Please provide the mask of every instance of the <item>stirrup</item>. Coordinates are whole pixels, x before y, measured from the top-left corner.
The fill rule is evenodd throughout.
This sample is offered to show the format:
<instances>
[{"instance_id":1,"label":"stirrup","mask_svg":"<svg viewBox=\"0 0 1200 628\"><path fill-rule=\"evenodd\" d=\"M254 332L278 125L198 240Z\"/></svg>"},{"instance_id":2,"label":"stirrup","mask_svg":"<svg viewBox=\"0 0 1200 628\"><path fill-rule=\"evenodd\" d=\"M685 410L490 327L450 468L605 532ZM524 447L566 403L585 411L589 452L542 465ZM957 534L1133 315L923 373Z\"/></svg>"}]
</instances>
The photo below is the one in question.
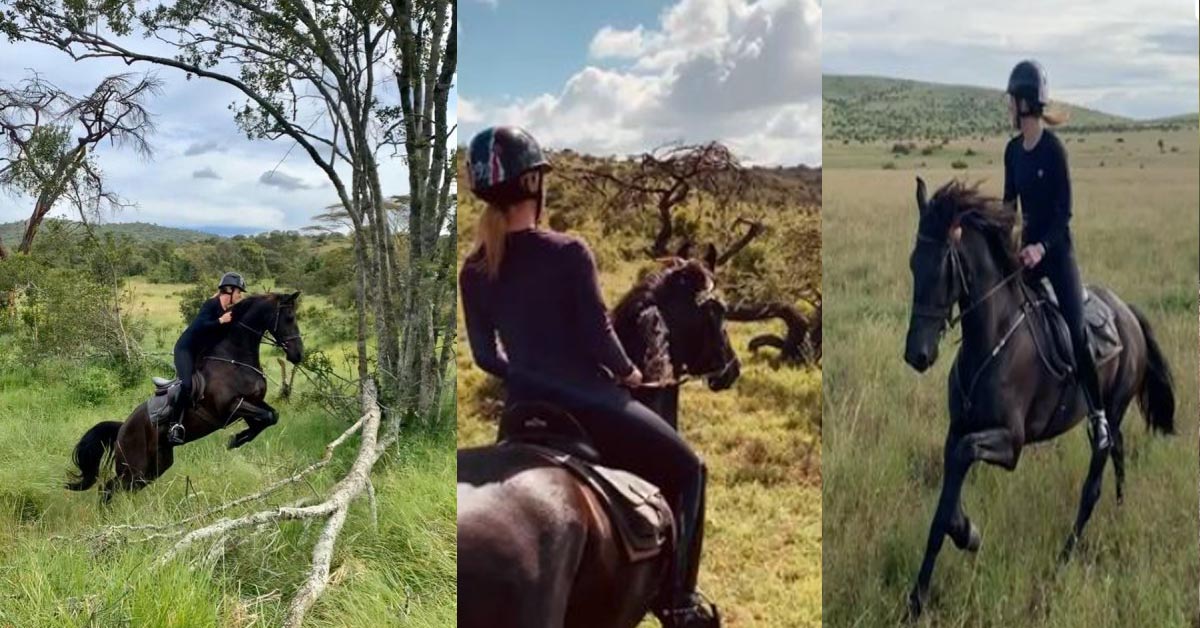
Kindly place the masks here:
<instances>
[{"instance_id":1,"label":"stirrup","mask_svg":"<svg viewBox=\"0 0 1200 628\"><path fill-rule=\"evenodd\" d=\"M689 595L684 605L674 608L665 608L660 610L658 614L661 621L670 628L688 628L694 626L703 626L709 628L717 628L721 625L719 612L716 606L701 592L697 590Z\"/></svg>"},{"instance_id":2,"label":"stirrup","mask_svg":"<svg viewBox=\"0 0 1200 628\"><path fill-rule=\"evenodd\" d=\"M174 423L169 426L167 436L168 441L177 445L186 443L186 429L182 423Z\"/></svg>"}]
</instances>

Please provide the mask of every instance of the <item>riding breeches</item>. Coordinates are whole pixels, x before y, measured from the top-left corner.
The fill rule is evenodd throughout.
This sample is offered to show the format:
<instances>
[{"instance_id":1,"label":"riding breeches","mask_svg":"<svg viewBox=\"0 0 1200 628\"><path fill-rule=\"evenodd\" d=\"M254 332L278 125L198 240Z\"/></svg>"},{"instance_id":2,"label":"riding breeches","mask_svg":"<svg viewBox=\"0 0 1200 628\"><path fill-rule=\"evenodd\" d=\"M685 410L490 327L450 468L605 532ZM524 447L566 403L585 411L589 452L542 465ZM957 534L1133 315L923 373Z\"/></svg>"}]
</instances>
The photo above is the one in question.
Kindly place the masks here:
<instances>
[{"instance_id":1,"label":"riding breeches","mask_svg":"<svg viewBox=\"0 0 1200 628\"><path fill-rule=\"evenodd\" d=\"M174 363L176 375L180 380L180 387L177 406L174 413L176 419L182 416L183 408L190 407L192 395L192 382L195 364L195 360L191 351L181 346L176 346L174 352Z\"/></svg>"},{"instance_id":2,"label":"riding breeches","mask_svg":"<svg viewBox=\"0 0 1200 628\"><path fill-rule=\"evenodd\" d=\"M1083 308L1083 288L1072 246L1069 242L1048 252L1041 262L1034 269L1034 277L1046 277L1054 288L1062 315L1069 330L1078 377L1091 413L1103 409L1103 399L1098 368L1088 345Z\"/></svg>"}]
</instances>

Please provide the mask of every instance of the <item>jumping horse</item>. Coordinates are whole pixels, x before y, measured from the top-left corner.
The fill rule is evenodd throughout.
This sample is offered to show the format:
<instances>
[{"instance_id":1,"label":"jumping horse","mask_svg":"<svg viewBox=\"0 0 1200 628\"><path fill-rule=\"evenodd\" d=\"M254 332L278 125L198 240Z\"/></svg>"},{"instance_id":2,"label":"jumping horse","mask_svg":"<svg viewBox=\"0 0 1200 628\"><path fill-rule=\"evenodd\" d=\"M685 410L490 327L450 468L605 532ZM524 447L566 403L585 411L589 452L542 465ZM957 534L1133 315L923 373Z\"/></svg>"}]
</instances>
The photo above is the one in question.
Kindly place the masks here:
<instances>
[{"instance_id":1,"label":"jumping horse","mask_svg":"<svg viewBox=\"0 0 1200 628\"><path fill-rule=\"evenodd\" d=\"M272 293L248 297L232 307L232 322L223 337L210 351L200 357L198 372L204 379L203 396L183 414L183 424L186 430L186 442L193 442L244 418L247 427L233 436L227 445L231 449L241 447L278 421L279 413L265 401L267 381L259 360L259 348L265 340L284 349L287 360L296 365L302 361L304 348L296 317L299 292L288 295ZM174 447L152 419L145 401L135 409L124 422L110 421L100 422L86 432L74 449L73 461L78 471L66 486L69 490L82 491L91 488L99 478L101 465L112 459L116 473L100 489L105 502L109 501L116 489L135 491L149 484L166 472L174 463Z\"/></svg>"},{"instance_id":2,"label":"jumping horse","mask_svg":"<svg viewBox=\"0 0 1200 628\"><path fill-rule=\"evenodd\" d=\"M909 618L918 618L927 603L934 565L946 535L961 549L975 553L981 545L981 534L962 509L961 492L971 465L980 461L1014 471L1024 445L1050 440L1077 426L1087 409L1083 395L1070 369L1056 369L1045 321L1056 322L1044 295L1026 282L1013 237L1015 213L968 185L952 180L927 200L925 182L917 178L918 232L909 263L915 284L904 360L918 372L926 371L936 362L939 342L947 328L962 323L962 343L949 374L949 427L944 448L943 483L918 576L909 598ZM1100 376L1112 440L1111 450L1118 503L1123 497L1125 451L1121 428L1127 409L1135 398L1151 429L1168 434L1173 432L1175 403L1171 372L1145 316L1107 289L1091 285L1089 298L1110 309L1121 349L1101 361ZM1069 559L1099 498L1108 451L1093 451L1075 521L1059 558Z\"/></svg>"},{"instance_id":3,"label":"jumping horse","mask_svg":"<svg viewBox=\"0 0 1200 628\"><path fill-rule=\"evenodd\" d=\"M667 576L670 550L636 563L622 553L613 524L596 493L576 475L523 445L503 444L458 451L458 625L467 628L634 628L649 612ZM633 395L675 426L677 422L679 386L688 377L703 378L712 391L730 388L741 371L724 329L725 306L714 292L711 248L707 267L696 261L673 260L666 269L646 276L613 310L614 327L629 355L650 380L666 372L655 384L635 391Z\"/></svg>"}]
</instances>

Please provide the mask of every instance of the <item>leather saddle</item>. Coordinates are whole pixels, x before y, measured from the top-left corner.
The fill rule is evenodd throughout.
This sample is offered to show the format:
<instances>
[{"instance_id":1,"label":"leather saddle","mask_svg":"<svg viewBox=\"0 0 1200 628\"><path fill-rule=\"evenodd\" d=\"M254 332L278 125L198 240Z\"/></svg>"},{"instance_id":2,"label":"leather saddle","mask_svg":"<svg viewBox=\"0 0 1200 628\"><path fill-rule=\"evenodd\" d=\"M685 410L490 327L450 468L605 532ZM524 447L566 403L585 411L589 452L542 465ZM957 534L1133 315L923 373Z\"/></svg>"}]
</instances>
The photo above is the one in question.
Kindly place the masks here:
<instances>
[{"instance_id":1,"label":"leather saddle","mask_svg":"<svg viewBox=\"0 0 1200 628\"><path fill-rule=\"evenodd\" d=\"M157 424L170 418L172 414L172 410L179 401L178 397L181 387L181 380L177 378L170 380L158 377L152 377L152 381L155 387L155 392L146 403L152 423ZM203 399L206 385L206 380L200 372L194 372L192 379L192 397L189 401L189 407L194 407Z\"/></svg>"},{"instance_id":2,"label":"leather saddle","mask_svg":"<svg viewBox=\"0 0 1200 628\"><path fill-rule=\"evenodd\" d=\"M522 447L569 471L590 487L598 498L612 522L618 538L629 561L636 562L656 557L673 545L675 534L674 519L670 508L658 487L629 472L602 466L599 455L581 424L565 410L547 403L525 403L514 405L505 411L500 423L499 440L501 445Z\"/></svg>"},{"instance_id":3,"label":"leather saddle","mask_svg":"<svg viewBox=\"0 0 1200 628\"><path fill-rule=\"evenodd\" d=\"M1035 307L1031 313L1034 332L1038 337L1038 345L1052 370L1065 377L1074 373L1076 367L1069 330L1061 312L1057 295L1048 280L1043 278L1038 282L1030 285L1037 297ZM1118 355L1124 348L1117 328L1115 314L1109 305L1095 294L1091 288L1084 288L1084 309L1085 329L1090 350L1097 366L1103 365Z\"/></svg>"}]
</instances>

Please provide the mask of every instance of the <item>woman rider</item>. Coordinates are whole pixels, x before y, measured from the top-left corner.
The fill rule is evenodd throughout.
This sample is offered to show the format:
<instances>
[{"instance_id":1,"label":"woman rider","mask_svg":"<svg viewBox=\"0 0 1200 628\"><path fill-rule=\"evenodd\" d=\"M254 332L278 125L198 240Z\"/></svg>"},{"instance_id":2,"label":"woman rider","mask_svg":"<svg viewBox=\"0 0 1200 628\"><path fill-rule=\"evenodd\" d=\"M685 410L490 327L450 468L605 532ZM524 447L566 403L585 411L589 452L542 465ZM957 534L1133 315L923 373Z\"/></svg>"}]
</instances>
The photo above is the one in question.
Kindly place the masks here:
<instances>
[{"instance_id":1,"label":"woman rider","mask_svg":"<svg viewBox=\"0 0 1200 628\"><path fill-rule=\"evenodd\" d=\"M1014 128L1021 132L1007 144L1004 158L1005 170L1004 203L1015 211L1019 199L1024 223L1020 260L1037 277L1047 277L1054 289L1070 333L1078 376L1088 407L1092 446L1098 452L1110 447L1109 427L1106 419L1098 369L1088 345L1083 310L1083 290L1074 254L1069 224L1072 213L1070 180L1065 149L1055 134L1045 127L1063 123L1066 117L1046 110L1049 100L1046 76L1040 64L1027 60L1017 64L1011 72L1007 90L1009 111Z\"/></svg>"},{"instance_id":2,"label":"woman rider","mask_svg":"<svg viewBox=\"0 0 1200 628\"><path fill-rule=\"evenodd\" d=\"M471 191L488 205L479 223L476 247L465 263L459 279L472 357L483 370L505 381L508 403L551 401L571 411L584 425L606 464L632 471L660 487L673 509L680 535L662 616L674 627L711 621L716 611L695 592L703 522L704 464L664 419L632 398L627 388L639 386L642 376L615 336L600 292L594 257L581 239L538 228L544 203L544 177L552 168L536 141L524 129L495 126L476 135L468 148Z\"/></svg>"},{"instance_id":3,"label":"woman rider","mask_svg":"<svg viewBox=\"0 0 1200 628\"><path fill-rule=\"evenodd\" d=\"M241 275L233 272L223 274L217 293L203 303L198 313L180 337L174 347L174 363L177 376L181 381L180 390L173 411L168 432L168 439L171 444L177 445L185 443L186 435L182 421L185 411L191 406L192 380L196 358L212 348L221 337L221 326L232 322L232 312L227 311L244 297L246 285Z\"/></svg>"}]
</instances>

